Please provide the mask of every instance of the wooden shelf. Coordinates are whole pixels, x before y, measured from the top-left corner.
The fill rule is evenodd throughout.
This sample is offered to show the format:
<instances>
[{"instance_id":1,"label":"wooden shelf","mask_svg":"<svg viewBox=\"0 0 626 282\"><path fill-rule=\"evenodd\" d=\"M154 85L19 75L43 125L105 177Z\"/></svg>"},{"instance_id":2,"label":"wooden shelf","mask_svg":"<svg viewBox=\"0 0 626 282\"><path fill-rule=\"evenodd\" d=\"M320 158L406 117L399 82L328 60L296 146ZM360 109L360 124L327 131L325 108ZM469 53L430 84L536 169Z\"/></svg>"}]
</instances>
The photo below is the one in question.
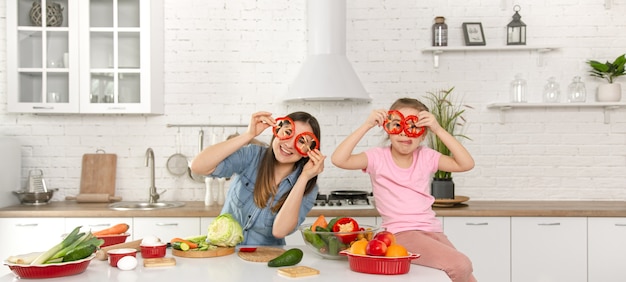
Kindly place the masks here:
<instances>
[{"instance_id":1,"label":"wooden shelf","mask_svg":"<svg viewBox=\"0 0 626 282\"><path fill-rule=\"evenodd\" d=\"M495 46L497 47L489 46L462 46L452 47L446 46L430 47L422 49L422 53L433 53L433 66L438 69L439 63L439 58L440 54L447 52L481 52L504 51L534 51L540 53L546 53L555 50L559 49L559 47L549 46L528 46L525 45L521 46Z\"/></svg>"},{"instance_id":2,"label":"wooden shelf","mask_svg":"<svg viewBox=\"0 0 626 282\"><path fill-rule=\"evenodd\" d=\"M626 103L620 102L591 102L589 103L491 103L487 105L487 109L495 109L500 110L500 122L504 124L504 112L510 110L514 108L602 108L604 112L604 123L610 123L610 111L623 107L626 107Z\"/></svg>"}]
</instances>

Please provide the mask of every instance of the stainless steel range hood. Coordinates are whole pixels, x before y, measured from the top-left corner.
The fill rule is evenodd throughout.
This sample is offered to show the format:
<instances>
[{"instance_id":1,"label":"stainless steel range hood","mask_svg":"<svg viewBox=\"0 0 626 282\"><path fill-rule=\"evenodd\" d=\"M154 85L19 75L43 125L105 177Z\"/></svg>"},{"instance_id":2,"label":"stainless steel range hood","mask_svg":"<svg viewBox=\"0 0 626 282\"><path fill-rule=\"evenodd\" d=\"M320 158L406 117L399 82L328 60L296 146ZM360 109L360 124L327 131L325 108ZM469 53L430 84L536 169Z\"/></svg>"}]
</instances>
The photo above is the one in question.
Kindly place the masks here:
<instances>
[{"instance_id":1,"label":"stainless steel range hood","mask_svg":"<svg viewBox=\"0 0 626 282\"><path fill-rule=\"evenodd\" d=\"M351 64L346 57L346 0L307 0L308 55L298 75L289 88L288 93L284 96L284 101L370 101L371 99L362 85Z\"/></svg>"}]
</instances>

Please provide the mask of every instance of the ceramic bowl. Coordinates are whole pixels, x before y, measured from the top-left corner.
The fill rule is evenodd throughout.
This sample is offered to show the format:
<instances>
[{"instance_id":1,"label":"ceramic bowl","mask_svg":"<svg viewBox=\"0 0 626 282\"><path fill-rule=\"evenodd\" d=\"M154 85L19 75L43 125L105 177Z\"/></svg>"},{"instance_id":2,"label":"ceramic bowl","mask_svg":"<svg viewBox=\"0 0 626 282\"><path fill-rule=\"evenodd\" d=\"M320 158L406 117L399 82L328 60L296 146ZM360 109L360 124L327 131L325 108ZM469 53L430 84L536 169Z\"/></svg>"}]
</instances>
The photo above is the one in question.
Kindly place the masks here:
<instances>
[{"instance_id":1,"label":"ceramic bowl","mask_svg":"<svg viewBox=\"0 0 626 282\"><path fill-rule=\"evenodd\" d=\"M346 250L339 253L340 255L347 256L348 258L350 268L352 271L370 274L377 274L392 275L409 273L411 260L419 258L420 255L411 253L407 256L401 257L394 257L376 256L352 254Z\"/></svg>"},{"instance_id":2,"label":"ceramic bowl","mask_svg":"<svg viewBox=\"0 0 626 282\"><path fill-rule=\"evenodd\" d=\"M117 264L119 260L123 257L127 256L131 256L136 257L136 254L137 250L133 248L123 248L121 249L115 249L107 251L109 263L111 267L117 267Z\"/></svg>"},{"instance_id":3,"label":"ceramic bowl","mask_svg":"<svg viewBox=\"0 0 626 282\"><path fill-rule=\"evenodd\" d=\"M165 256L166 252L167 245L166 243L162 243L162 245L142 245L140 246L141 254L143 258L160 258Z\"/></svg>"}]
</instances>

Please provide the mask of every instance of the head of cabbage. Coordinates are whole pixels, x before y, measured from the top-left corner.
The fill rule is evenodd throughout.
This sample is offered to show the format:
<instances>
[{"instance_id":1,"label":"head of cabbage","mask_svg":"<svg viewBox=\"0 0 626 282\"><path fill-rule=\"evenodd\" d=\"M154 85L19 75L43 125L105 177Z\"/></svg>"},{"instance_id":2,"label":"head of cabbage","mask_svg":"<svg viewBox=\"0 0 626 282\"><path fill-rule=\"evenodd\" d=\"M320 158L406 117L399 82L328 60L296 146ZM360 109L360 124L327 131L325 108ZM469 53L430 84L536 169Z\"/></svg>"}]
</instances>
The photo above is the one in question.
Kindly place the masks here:
<instances>
[{"instance_id":1,"label":"head of cabbage","mask_svg":"<svg viewBox=\"0 0 626 282\"><path fill-rule=\"evenodd\" d=\"M209 244L225 247L233 247L242 242L244 238L243 237L243 233L241 225L234 218L230 213L224 213L215 218L210 224L208 228L207 241Z\"/></svg>"}]
</instances>

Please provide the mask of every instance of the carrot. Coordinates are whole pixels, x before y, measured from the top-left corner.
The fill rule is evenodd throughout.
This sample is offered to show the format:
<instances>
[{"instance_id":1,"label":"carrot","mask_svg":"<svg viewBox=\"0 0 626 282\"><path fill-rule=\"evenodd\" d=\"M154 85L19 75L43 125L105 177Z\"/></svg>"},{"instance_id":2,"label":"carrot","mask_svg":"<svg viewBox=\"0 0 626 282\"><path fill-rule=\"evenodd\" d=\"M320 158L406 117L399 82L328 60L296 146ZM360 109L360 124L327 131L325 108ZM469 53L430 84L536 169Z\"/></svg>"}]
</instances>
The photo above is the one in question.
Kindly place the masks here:
<instances>
[{"instance_id":1,"label":"carrot","mask_svg":"<svg viewBox=\"0 0 626 282\"><path fill-rule=\"evenodd\" d=\"M124 233L129 230L129 225L125 223L121 223L99 231L93 232L91 233L95 236L111 235L115 235Z\"/></svg>"},{"instance_id":2,"label":"carrot","mask_svg":"<svg viewBox=\"0 0 626 282\"><path fill-rule=\"evenodd\" d=\"M320 215L316 220L311 226L311 231L315 232L317 226L319 226L323 228L327 228L328 224L328 223L325 218L324 215Z\"/></svg>"},{"instance_id":3,"label":"carrot","mask_svg":"<svg viewBox=\"0 0 626 282\"><path fill-rule=\"evenodd\" d=\"M176 238L171 239L170 243L180 242L182 243L186 243L189 247L190 249L194 249L198 248L198 244L185 239L179 238L178 237Z\"/></svg>"}]
</instances>

